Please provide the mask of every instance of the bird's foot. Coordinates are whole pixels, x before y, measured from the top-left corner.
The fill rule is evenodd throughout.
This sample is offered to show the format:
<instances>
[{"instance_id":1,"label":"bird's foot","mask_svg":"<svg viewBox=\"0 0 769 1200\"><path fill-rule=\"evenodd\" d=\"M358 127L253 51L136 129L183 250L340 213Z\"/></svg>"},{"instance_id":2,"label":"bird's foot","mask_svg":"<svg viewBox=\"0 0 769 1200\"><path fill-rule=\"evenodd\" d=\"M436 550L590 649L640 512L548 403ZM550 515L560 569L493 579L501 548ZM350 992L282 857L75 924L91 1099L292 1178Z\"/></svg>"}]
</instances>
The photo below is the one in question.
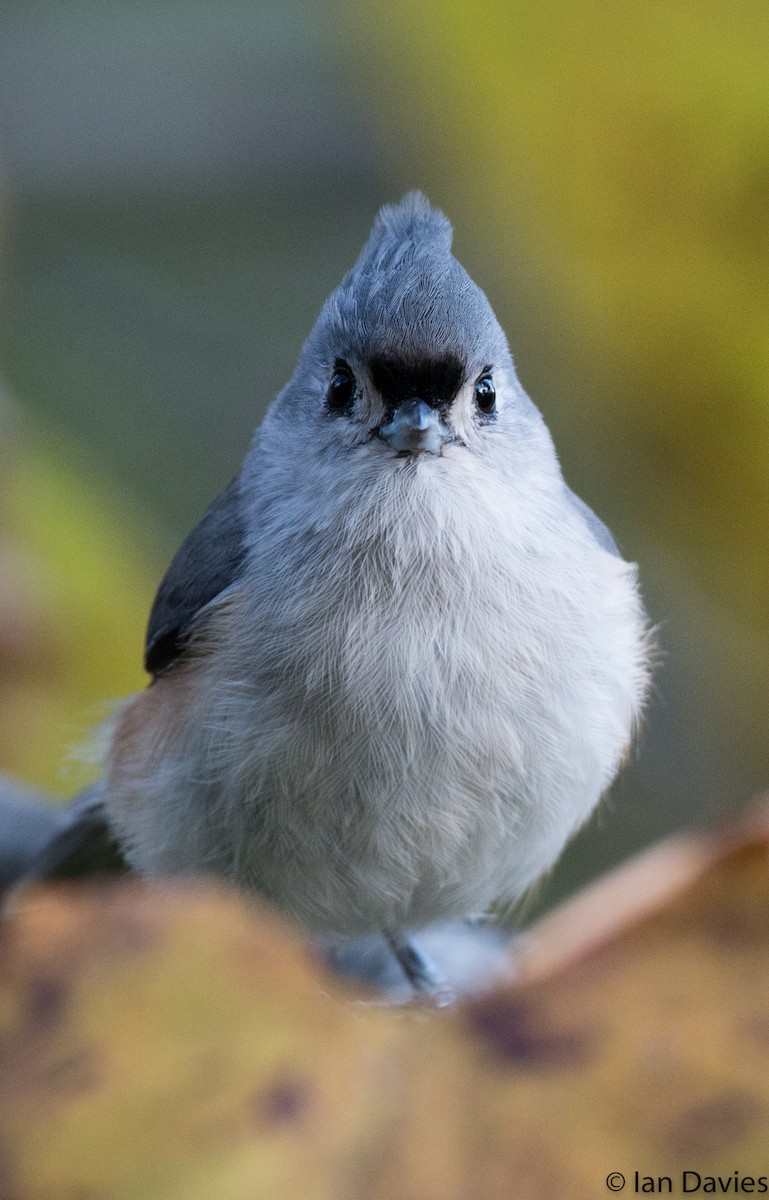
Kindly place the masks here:
<instances>
[{"instance_id":1,"label":"bird's foot","mask_svg":"<svg viewBox=\"0 0 769 1200\"><path fill-rule=\"evenodd\" d=\"M418 994L428 999L437 1007L445 1007L456 1002L456 994L446 979L428 958L422 954L412 942L400 935L386 934L386 939L407 979Z\"/></svg>"}]
</instances>

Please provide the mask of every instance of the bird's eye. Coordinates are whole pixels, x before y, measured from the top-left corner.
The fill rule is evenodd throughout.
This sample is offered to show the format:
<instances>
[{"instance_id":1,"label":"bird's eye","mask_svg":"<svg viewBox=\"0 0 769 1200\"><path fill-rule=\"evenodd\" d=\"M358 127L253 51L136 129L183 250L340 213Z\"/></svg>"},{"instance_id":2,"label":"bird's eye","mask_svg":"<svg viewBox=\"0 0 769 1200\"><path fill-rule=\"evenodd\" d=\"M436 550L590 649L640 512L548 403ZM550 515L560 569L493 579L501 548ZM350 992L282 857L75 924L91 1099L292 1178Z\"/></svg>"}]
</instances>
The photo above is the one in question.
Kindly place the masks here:
<instances>
[{"instance_id":1,"label":"bird's eye","mask_svg":"<svg viewBox=\"0 0 769 1200\"><path fill-rule=\"evenodd\" d=\"M496 390L491 375L487 373L482 376L475 385L475 401L479 411L485 415L490 415L495 411L496 405Z\"/></svg>"},{"instance_id":2,"label":"bird's eye","mask_svg":"<svg viewBox=\"0 0 769 1200\"><path fill-rule=\"evenodd\" d=\"M327 405L330 410L336 412L346 411L351 408L355 393L355 378L350 368L340 359L335 365L333 374L327 392Z\"/></svg>"}]
</instances>

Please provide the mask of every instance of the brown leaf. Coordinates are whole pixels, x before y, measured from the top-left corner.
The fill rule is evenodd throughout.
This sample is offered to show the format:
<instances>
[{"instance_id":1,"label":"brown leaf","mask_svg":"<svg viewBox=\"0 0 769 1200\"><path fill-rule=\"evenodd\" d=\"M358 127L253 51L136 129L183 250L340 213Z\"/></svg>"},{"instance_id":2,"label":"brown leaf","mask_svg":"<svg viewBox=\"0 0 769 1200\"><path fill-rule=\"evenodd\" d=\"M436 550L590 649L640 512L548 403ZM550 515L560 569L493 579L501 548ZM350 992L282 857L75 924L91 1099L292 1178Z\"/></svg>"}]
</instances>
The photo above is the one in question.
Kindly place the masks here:
<instances>
[{"instance_id":1,"label":"brown leaf","mask_svg":"<svg viewBox=\"0 0 769 1200\"><path fill-rule=\"evenodd\" d=\"M449 1012L361 1006L362 996L327 975L300 939L266 908L209 884L122 884L100 889L38 890L18 898L0 944L0 1144L5 1154L0 1193L14 1200L140 1197L411 1200L560 1200L607 1195L606 1176L621 1171L628 1192L640 1191L645 1177L670 1176L674 1194L682 1192L682 1170L728 1179L769 1174L766 1151L769 1122L769 929L767 925L769 816L765 809L731 832L672 840L616 872L546 918L526 936L517 983Z\"/></svg>"}]
</instances>

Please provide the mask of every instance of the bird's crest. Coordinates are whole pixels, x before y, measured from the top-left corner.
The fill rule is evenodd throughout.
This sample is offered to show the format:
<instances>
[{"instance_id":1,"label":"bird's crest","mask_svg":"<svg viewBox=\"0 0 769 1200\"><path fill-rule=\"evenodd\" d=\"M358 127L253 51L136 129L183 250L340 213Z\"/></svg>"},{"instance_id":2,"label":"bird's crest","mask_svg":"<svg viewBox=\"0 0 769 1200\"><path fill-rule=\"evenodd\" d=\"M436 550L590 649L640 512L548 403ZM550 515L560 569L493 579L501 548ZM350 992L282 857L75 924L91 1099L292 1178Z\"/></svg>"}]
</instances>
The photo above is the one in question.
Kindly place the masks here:
<instances>
[{"instance_id":1,"label":"bird's crest","mask_svg":"<svg viewBox=\"0 0 769 1200\"><path fill-rule=\"evenodd\" d=\"M425 253L439 257L450 254L452 239L452 227L447 217L438 209L433 207L424 195L417 189L405 194L397 204L384 205L378 214L369 237L358 260L357 267L363 270L379 270L394 267L405 255Z\"/></svg>"}]
</instances>

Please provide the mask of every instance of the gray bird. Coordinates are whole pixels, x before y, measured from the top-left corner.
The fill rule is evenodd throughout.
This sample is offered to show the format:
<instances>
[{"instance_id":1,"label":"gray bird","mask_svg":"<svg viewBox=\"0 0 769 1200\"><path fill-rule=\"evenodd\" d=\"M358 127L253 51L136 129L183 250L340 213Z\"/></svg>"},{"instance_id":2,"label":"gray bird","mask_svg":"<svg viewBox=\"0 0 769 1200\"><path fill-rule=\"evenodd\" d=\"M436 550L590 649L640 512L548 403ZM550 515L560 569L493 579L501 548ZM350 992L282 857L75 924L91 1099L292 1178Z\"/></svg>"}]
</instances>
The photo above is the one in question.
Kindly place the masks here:
<instances>
[{"instance_id":1,"label":"gray bird","mask_svg":"<svg viewBox=\"0 0 769 1200\"><path fill-rule=\"evenodd\" d=\"M416 988L442 996L442 982L409 940L413 930L516 901L552 864L611 783L627 751L648 683L648 631L632 565L623 562L607 529L566 486L543 418L519 385L505 336L486 297L451 254L451 225L420 193L408 193L398 205L383 207L358 261L324 305L292 378L270 407L239 472L184 542L160 587L150 618L145 659L153 683L122 706L111 732L99 798L111 835L134 870L151 874L212 872L263 895L321 939L383 933Z\"/></svg>"}]
</instances>

